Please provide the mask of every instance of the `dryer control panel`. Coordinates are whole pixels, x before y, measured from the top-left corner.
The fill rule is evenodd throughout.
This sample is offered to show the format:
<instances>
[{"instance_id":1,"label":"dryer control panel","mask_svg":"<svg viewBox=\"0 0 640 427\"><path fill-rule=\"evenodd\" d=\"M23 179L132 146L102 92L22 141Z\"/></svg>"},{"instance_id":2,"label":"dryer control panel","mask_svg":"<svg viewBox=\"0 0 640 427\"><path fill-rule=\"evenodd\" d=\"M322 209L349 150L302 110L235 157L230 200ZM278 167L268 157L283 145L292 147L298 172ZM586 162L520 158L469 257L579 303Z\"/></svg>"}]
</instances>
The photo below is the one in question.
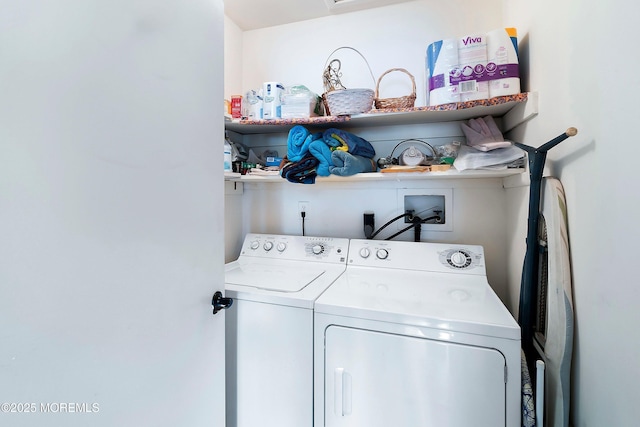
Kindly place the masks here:
<instances>
[{"instance_id":1,"label":"dryer control panel","mask_svg":"<svg viewBox=\"0 0 640 427\"><path fill-rule=\"evenodd\" d=\"M348 265L391 268L409 270L439 272L456 272L464 274L486 275L483 247L476 245L458 245L423 242L387 241L351 239L350 244Z\"/></svg>"},{"instance_id":2,"label":"dryer control panel","mask_svg":"<svg viewBox=\"0 0 640 427\"><path fill-rule=\"evenodd\" d=\"M250 233L245 236L241 252L240 257L255 257L279 259L307 261L311 260L319 262L336 263L345 264L349 248L349 239L343 238L278 235Z\"/></svg>"}]
</instances>

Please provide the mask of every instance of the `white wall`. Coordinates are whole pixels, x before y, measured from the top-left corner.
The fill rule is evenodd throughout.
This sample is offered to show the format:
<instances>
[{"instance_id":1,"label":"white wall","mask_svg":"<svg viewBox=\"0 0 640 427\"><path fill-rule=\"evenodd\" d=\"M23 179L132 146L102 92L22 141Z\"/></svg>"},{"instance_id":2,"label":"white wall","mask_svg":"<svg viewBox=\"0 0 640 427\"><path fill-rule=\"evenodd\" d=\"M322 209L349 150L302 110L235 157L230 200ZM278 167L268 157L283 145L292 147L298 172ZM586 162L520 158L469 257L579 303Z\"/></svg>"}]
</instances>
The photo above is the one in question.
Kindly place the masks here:
<instances>
[{"instance_id":1,"label":"white wall","mask_svg":"<svg viewBox=\"0 0 640 427\"><path fill-rule=\"evenodd\" d=\"M322 73L329 55L338 47L347 46L355 48L365 56L373 72L375 80L388 69L398 67L406 68L416 79L418 98L415 105L424 105L424 74L426 49L429 44L447 37L455 37L478 31L482 32L502 26L501 0L484 0L481 7L469 0L455 0L444 2L436 2L429 0L420 0L360 12L338 15L260 30L248 31L243 34L243 91L261 87L264 81L279 81L286 85L303 84L319 94L323 92ZM343 60L344 82L349 87L364 87L375 88L375 81L369 74L365 63L355 54L342 50L336 56ZM466 15L460 11L473 8L473 14ZM388 88L386 76L381 89Z\"/></svg>"},{"instance_id":2,"label":"white wall","mask_svg":"<svg viewBox=\"0 0 640 427\"><path fill-rule=\"evenodd\" d=\"M224 49L225 53L224 60L224 71L225 75L224 90L224 96L226 100L230 100L232 95L242 94L242 62L243 32L232 20L225 16L224 23Z\"/></svg>"},{"instance_id":3,"label":"white wall","mask_svg":"<svg viewBox=\"0 0 640 427\"><path fill-rule=\"evenodd\" d=\"M636 248L640 234L637 219L640 215L635 162L640 156L640 148L633 130L640 92L639 75L634 72L640 65L633 29L638 24L629 12L635 4L630 1L618 0L580 4L576 2L544 0L534 2L522 0L505 0L505 19L519 28L521 36L521 51L529 69L528 88L540 93L540 115L515 132L516 138L529 145L538 146L572 126L578 127L579 135L564 142L549 153L548 173L560 178L566 191L574 285L574 303L576 318L576 334L573 364L573 393L571 417L574 426L637 426L638 384L640 380L640 345L637 328L640 306L638 301ZM511 209L526 217L525 189L516 189L511 196ZM515 245L523 247L525 230L519 230L513 239ZM510 283L516 286L520 272L514 267ZM511 261L515 267L522 260L518 256Z\"/></svg>"}]
</instances>

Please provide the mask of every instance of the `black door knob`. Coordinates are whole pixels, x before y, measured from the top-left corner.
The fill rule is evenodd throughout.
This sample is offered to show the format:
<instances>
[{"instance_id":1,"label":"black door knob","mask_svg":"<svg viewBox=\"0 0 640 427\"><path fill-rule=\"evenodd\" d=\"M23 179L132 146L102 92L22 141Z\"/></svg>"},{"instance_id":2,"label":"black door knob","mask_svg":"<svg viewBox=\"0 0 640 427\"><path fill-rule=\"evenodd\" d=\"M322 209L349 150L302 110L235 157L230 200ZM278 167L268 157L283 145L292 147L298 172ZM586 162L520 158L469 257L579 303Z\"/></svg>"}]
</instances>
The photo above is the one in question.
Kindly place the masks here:
<instances>
[{"instance_id":1,"label":"black door knob","mask_svg":"<svg viewBox=\"0 0 640 427\"><path fill-rule=\"evenodd\" d=\"M228 309L233 303L233 299L224 297L220 291L216 291L214 294L212 299L213 313L214 314L218 313L221 309Z\"/></svg>"}]
</instances>

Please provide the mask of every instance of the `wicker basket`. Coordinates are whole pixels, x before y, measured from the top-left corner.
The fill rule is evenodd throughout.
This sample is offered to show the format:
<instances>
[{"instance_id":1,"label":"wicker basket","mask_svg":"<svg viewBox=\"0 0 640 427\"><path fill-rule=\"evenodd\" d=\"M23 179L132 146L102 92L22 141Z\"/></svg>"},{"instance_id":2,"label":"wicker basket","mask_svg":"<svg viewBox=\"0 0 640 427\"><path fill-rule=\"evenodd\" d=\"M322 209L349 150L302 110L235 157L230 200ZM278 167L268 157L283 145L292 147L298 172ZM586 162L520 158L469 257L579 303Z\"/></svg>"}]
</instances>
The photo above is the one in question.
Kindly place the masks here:
<instances>
[{"instance_id":1,"label":"wicker basket","mask_svg":"<svg viewBox=\"0 0 640 427\"><path fill-rule=\"evenodd\" d=\"M414 76L409 73L406 69L400 68L392 68L381 75L377 82L375 94L375 105L376 109L410 108L414 107L416 96L416 85ZM379 88L381 80L386 75L395 71L403 72L410 77L412 84L412 92L410 95L393 98L387 98L379 99Z\"/></svg>"},{"instance_id":2,"label":"wicker basket","mask_svg":"<svg viewBox=\"0 0 640 427\"><path fill-rule=\"evenodd\" d=\"M345 89L343 90L337 90L325 93L322 97L325 104L327 115L339 116L344 115L350 115L363 113L371 110L373 105L374 95L374 91L370 89Z\"/></svg>"},{"instance_id":3,"label":"wicker basket","mask_svg":"<svg viewBox=\"0 0 640 427\"><path fill-rule=\"evenodd\" d=\"M368 68L375 85L375 79L367 60L358 50L350 47L340 47L332 52L329 56L325 64L324 87L326 92L321 96L325 107L326 115L338 116L358 114L370 111L373 107L373 103L375 94L374 90L365 88L351 89L344 88L339 81L339 79L335 82L327 78L327 72L330 71L331 64L335 63L340 64L340 60L334 60L330 63L329 61L334 53L341 49L349 49L354 51L362 57Z\"/></svg>"}]
</instances>

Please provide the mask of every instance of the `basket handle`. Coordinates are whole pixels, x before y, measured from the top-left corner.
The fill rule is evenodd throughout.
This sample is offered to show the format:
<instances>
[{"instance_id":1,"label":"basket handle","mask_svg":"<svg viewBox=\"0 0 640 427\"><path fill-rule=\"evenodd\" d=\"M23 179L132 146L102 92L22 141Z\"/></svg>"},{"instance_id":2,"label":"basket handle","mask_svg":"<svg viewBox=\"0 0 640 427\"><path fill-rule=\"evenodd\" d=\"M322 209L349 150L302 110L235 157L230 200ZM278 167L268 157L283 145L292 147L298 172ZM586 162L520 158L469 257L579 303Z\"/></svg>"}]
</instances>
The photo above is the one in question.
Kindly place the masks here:
<instances>
[{"instance_id":1,"label":"basket handle","mask_svg":"<svg viewBox=\"0 0 640 427\"><path fill-rule=\"evenodd\" d=\"M412 82L412 95L416 95L416 85L414 76L405 69L403 68L393 68L388 70L380 76L377 82L376 87L375 94L375 98L379 98L379 89L380 83L383 77L388 74L395 71L403 72L409 76Z\"/></svg>"},{"instance_id":2,"label":"basket handle","mask_svg":"<svg viewBox=\"0 0 640 427\"><path fill-rule=\"evenodd\" d=\"M338 48L337 48L330 54L325 62L325 66L324 66L323 70L326 69L330 59L338 50L345 49L349 49L354 51L362 57L366 64L372 78L374 85L376 81L371 68L367 60L363 54L356 49L352 47L347 46L343 46Z\"/></svg>"}]
</instances>

